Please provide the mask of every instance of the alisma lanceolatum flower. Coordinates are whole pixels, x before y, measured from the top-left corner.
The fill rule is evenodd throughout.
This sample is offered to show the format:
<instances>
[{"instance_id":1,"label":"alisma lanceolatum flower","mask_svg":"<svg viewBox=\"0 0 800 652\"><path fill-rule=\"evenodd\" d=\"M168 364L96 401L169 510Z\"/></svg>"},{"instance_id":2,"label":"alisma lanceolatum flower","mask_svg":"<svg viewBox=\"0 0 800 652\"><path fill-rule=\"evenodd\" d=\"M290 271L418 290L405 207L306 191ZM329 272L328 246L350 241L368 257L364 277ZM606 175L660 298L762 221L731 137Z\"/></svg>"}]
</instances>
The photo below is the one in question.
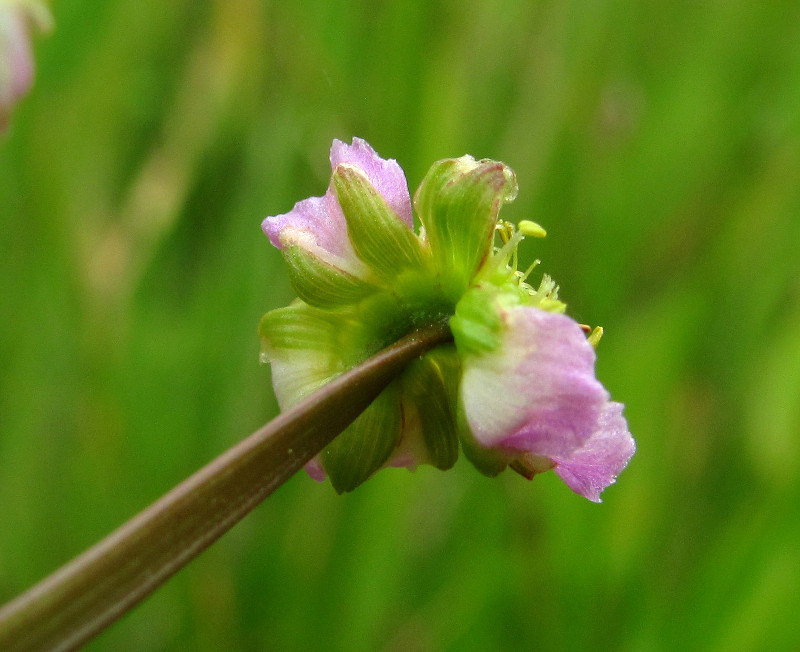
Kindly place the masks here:
<instances>
[{"instance_id":1,"label":"alisma lanceolatum flower","mask_svg":"<svg viewBox=\"0 0 800 652\"><path fill-rule=\"evenodd\" d=\"M593 373L599 329L590 333L566 315L555 284L547 275L536 288L527 282L530 273L517 270L517 247L525 236L542 237L545 230L526 220L515 226L497 218L502 205L516 198L517 184L513 171L501 162L463 157L435 162L416 192L413 203L421 226L415 233L411 199L403 171L394 160L382 160L364 140L354 139L351 146L335 140L331 149L332 178L324 196L303 200L286 214L265 218L262 227L274 245L283 250L299 300L265 315L261 323L262 359L272 364L273 384L283 410L417 327L437 321L448 321L455 343L439 347L411 364L348 429L306 467L317 480L328 475L338 492L352 490L382 467L430 464L444 470L454 465L460 448L481 473L494 476L509 466L526 477L552 469L576 492L594 501L625 467L635 448L619 403L613 402Z\"/></svg>"}]
</instances>

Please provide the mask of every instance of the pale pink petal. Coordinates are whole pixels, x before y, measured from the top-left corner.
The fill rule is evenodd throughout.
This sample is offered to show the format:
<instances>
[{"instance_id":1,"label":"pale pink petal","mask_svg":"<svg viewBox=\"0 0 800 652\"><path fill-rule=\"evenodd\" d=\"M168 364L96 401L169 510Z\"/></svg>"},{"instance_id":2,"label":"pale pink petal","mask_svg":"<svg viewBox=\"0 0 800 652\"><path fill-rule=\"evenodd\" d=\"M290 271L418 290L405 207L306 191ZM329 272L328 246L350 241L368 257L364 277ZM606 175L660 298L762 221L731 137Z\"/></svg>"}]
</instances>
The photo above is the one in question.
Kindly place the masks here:
<instances>
[{"instance_id":1,"label":"pale pink petal","mask_svg":"<svg viewBox=\"0 0 800 652\"><path fill-rule=\"evenodd\" d=\"M344 163L359 168L386 202L409 228L413 228L413 222L411 201L406 179L404 172L395 159L382 159L364 139L354 138L351 146L339 140L334 140L330 154L331 168L335 169L338 165Z\"/></svg>"},{"instance_id":2,"label":"pale pink petal","mask_svg":"<svg viewBox=\"0 0 800 652\"><path fill-rule=\"evenodd\" d=\"M313 197L297 202L290 212L280 215L268 217L262 222L262 228L274 246L280 249L290 244L298 244L304 248L311 250L317 248L336 256L345 258L354 255L347 233L345 219L334 193L329 189L323 197Z\"/></svg>"},{"instance_id":3,"label":"pale pink petal","mask_svg":"<svg viewBox=\"0 0 800 652\"><path fill-rule=\"evenodd\" d=\"M485 446L513 448L548 457L567 457L584 444L592 434L598 417L609 395L594 375L595 353L578 324L568 317L527 306L514 306L500 311L504 324L504 338L499 351L465 360L462 384L463 403L471 429L478 442Z\"/></svg>"},{"instance_id":4,"label":"pale pink petal","mask_svg":"<svg viewBox=\"0 0 800 652\"><path fill-rule=\"evenodd\" d=\"M363 264L357 257L350 242L345 218L332 187L329 186L324 196L309 198L296 203L292 210L287 213L265 218L261 227L274 246L281 249L289 245L297 245L312 253L317 257L357 276L362 276L366 273ZM396 161L381 159L365 140L354 138L352 146L334 139L330 153L332 169L341 163L346 163L360 169L402 221L411 229L413 223L410 198L404 173Z\"/></svg>"},{"instance_id":5,"label":"pale pink petal","mask_svg":"<svg viewBox=\"0 0 800 652\"><path fill-rule=\"evenodd\" d=\"M477 441L484 446L519 452L520 458L547 458L554 464L556 472L573 491L599 503L601 491L614 482L635 451L635 445L622 414L623 405L609 401L609 394L594 376L595 353L578 324L568 317L529 307L499 308L504 327L502 344L496 352L467 358L464 363L461 397L470 427Z\"/></svg>"},{"instance_id":6,"label":"pale pink petal","mask_svg":"<svg viewBox=\"0 0 800 652\"><path fill-rule=\"evenodd\" d=\"M326 473L318 455L310 461L304 467L309 476L314 480L320 482L324 481L326 477Z\"/></svg>"},{"instance_id":7,"label":"pale pink petal","mask_svg":"<svg viewBox=\"0 0 800 652\"><path fill-rule=\"evenodd\" d=\"M601 502L600 493L611 484L615 482L617 476L626 466L635 451L635 443L628 429L627 423L622 415L623 405L615 402L607 402L597 422L595 431L589 441L568 459L553 458L556 464L555 471L572 490L595 502Z\"/></svg>"}]
</instances>

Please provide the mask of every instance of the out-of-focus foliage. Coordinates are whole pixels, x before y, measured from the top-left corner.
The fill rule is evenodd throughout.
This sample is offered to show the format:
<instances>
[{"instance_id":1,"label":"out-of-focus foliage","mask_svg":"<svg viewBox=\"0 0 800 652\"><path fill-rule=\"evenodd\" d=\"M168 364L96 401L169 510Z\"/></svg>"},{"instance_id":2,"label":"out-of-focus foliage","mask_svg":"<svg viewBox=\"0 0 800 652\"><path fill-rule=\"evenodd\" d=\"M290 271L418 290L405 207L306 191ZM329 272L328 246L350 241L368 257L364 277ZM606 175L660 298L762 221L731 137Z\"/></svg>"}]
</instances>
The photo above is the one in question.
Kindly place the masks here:
<instances>
[{"instance_id":1,"label":"out-of-focus foliage","mask_svg":"<svg viewBox=\"0 0 800 652\"><path fill-rule=\"evenodd\" d=\"M328 2L61 0L53 6L56 30L36 43L38 75L32 94L18 107L0 154L0 602L10 598L101 537L277 412L267 368L258 366L257 324L261 314L293 296L279 255L259 230L260 220L326 188L331 138L363 137L405 167L413 189L434 159L465 154L504 160L518 173L520 196L503 217L535 220L548 228L549 238L524 243L558 281L574 318L605 327L597 373L625 410L640 450L599 507L575 496L550 473L529 483L512 473L488 481L462 460L452 472L387 470L349 496L299 475L148 601L89 646L89 650L135 650L788 649L798 645L800 547L800 4L794 2L566 2L484 1Z\"/></svg>"}]
</instances>

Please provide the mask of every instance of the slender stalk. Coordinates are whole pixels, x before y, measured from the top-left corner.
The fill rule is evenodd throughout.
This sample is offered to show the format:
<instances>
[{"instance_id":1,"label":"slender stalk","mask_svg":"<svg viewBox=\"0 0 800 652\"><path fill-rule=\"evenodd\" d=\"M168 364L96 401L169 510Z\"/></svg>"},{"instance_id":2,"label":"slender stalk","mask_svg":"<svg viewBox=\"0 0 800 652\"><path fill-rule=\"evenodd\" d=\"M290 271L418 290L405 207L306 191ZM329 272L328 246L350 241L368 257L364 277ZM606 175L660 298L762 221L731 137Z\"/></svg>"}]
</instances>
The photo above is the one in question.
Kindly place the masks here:
<instances>
[{"instance_id":1,"label":"slender stalk","mask_svg":"<svg viewBox=\"0 0 800 652\"><path fill-rule=\"evenodd\" d=\"M326 446L359 415L400 372L409 361L452 337L445 323L418 330L320 389L294 408L282 414L184 481L106 538L0 609L0 649L5 651L30 650L74 650L128 611L217 539Z\"/></svg>"}]
</instances>

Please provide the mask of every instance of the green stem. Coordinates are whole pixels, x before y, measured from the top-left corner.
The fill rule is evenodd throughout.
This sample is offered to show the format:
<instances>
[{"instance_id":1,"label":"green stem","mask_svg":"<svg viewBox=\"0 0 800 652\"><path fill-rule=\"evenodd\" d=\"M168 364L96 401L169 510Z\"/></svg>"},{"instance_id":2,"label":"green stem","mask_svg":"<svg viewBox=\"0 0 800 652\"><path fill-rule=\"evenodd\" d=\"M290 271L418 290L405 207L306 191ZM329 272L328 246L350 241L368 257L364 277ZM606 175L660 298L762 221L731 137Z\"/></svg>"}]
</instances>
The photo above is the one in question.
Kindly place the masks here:
<instances>
[{"instance_id":1,"label":"green stem","mask_svg":"<svg viewBox=\"0 0 800 652\"><path fill-rule=\"evenodd\" d=\"M342 432L402 370L408 362L452 337L446 324L438 324L416 331L330 383L292 409L285 412L194 474L103 540L0 609L0 650L69 650L77 648L135 606L235 524Z\"/></svg>"}]
</instances>

